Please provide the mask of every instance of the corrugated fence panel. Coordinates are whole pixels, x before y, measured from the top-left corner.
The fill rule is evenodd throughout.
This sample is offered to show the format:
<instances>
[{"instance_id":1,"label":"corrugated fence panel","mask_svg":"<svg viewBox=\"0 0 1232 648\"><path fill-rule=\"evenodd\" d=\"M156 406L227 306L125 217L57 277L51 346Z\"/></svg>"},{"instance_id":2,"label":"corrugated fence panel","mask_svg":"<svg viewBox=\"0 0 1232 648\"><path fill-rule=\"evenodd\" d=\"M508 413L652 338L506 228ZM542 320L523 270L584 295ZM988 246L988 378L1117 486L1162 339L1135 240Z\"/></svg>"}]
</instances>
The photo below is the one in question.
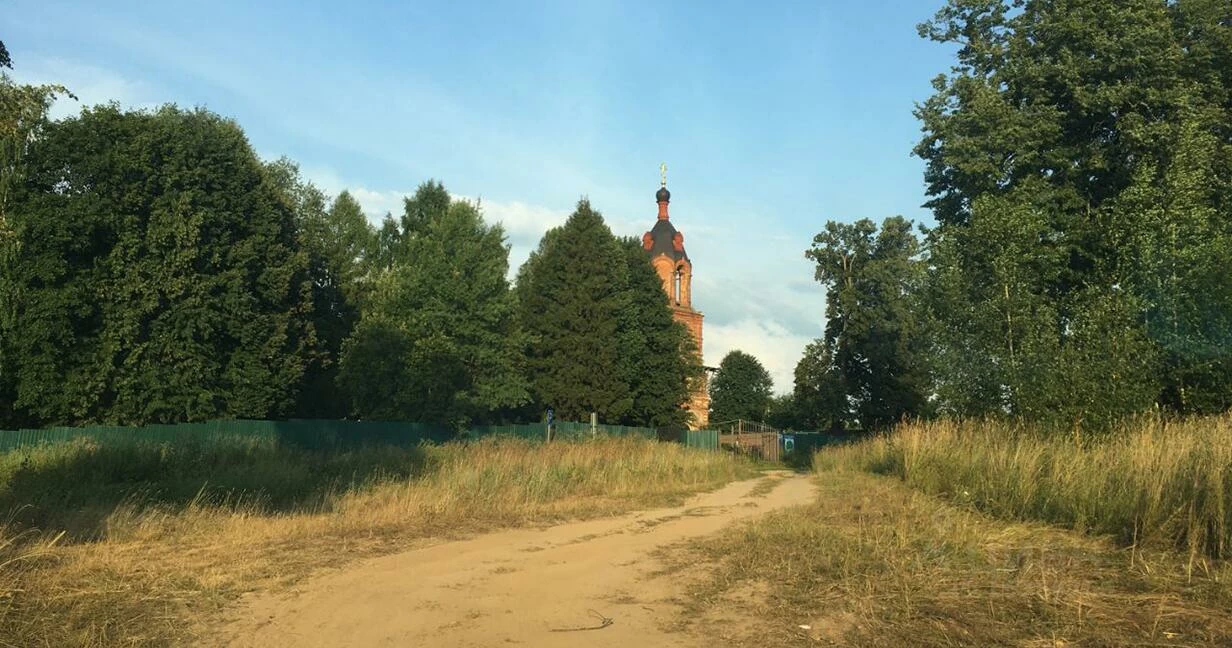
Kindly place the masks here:
<instances>
[{"instance_id":1,"label":"corrugated fence panel","mask_svg":"<svg viewBox=\"0 0 1232 648\"><path fill-rule=\"evenodd\" d=\"M716 430L689 430L685 432L684 439L685 445L689 447L712 450L719 450L719 432Z\"/></svg>"},{"instance_id":2,"label":"corrugated fence panel","mask_svg":"<svg viewBox=\"0 0 1232 648\"><path fill-rule=\"evenodd\" d=\"M459 437L446 427L427 423L391 421L297 420L282 421L254 420L215 420L197 423L148 425L141 427L95 426L76 428L62 427L0 431L0 452L22 447L65 442L87 437L101 443L196 443L236 438L289 445L315 451L335 451L375 445L415 445L425 442L442 443ZM541 441L547 438L547 425L543 423L515 425L475 426L460 438L476 439L497 434ZM591 437L592 429L588 423L558 422L553 425L553 439L577 439ZM649 439L657 438L654 428L599 425L592 432L612 436L638 436Z\"/></svg>"}]
</instances>

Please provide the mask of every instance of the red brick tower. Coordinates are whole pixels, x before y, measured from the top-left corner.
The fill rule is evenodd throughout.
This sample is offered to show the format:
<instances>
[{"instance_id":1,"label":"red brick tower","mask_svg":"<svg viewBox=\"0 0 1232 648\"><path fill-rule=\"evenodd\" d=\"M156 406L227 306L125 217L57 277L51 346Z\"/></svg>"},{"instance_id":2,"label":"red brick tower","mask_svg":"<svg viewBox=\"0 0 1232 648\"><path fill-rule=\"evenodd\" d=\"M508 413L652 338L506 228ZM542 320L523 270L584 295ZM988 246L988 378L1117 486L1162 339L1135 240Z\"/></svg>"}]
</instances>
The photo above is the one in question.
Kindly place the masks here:
<instances>
[{"instance_id":1,"label":"red brick tower","mask_svg":"<svg viewBox=\"0 0 1232 648\"><path fill-rule=\"evenodd\" d=\"M670 221L669 214L670 193L666 188L666 167L662 166L661 187L655 195L658 206L658 220L652 229L643 235L643 247L649 253L652 265L660 277L674 319L684 325L695 339L698 358L702 358L702 338L703 314L692 307L691 300L692 265L684 248L682 233L676 230ZM697 429L704 428L708 422L709 397L707 380L704 375L691 386L689 401L683 405L693 414L692 428Z\"/></svg>"}]
</instances>

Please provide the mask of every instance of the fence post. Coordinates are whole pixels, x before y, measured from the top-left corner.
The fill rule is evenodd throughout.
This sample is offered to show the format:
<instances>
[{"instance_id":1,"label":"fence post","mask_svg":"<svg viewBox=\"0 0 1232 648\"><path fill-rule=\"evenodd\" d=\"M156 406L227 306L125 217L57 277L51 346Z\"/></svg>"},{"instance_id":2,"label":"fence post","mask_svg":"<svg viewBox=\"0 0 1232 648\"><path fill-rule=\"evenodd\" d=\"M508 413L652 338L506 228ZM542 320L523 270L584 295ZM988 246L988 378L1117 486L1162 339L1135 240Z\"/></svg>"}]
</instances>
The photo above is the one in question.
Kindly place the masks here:
<instances>
[{"instance_id":1,"label":"fence post","mask_svg":"<svg viewBox=\"0 0 1232 648\"><path fill-rule=\"evenodd\" d=\"M597 432L597 413L592 411L590 418L591 429L592 435L592 439L596 438Z\"/></svg>"}]
</instances>

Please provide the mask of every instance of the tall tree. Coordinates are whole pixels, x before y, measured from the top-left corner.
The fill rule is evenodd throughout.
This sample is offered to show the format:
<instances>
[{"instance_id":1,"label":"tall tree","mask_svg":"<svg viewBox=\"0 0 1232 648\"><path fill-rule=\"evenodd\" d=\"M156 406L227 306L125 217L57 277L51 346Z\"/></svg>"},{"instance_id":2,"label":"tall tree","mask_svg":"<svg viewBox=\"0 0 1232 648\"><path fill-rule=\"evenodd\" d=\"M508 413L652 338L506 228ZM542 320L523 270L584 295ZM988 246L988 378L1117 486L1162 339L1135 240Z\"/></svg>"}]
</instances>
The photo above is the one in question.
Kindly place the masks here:
<instances>
[{"instance_id":1,"label":"tall tree","mask_svg":"<svg viewBox=\"0 0 1232 648\"><path fill-rule=\"evenodd\" d=\"M312 283L312 320L318 343L311 363L306 370L295 413L303 418L341 418L347 414L350 405L335 387L342 344L358 322L361 300L366 290L370 251L375 245L376 233L367 222L358 203L344 190L332 203L321 190L300 177L297 165L287 158L268 164L266 170L272 181L282 192L294 213L300 245L307 255Z\"/></svg>"},{"instance_id":2,"label":"tall tree","mask_svg":"<svg viewBox=\"0 0 1232 648\"><path fill-rule=\"evenodd\" d=\"M621 325L631 304L626 253L597 211L583 198L565 224L546 233L539 246L519 271L517 282L521 320L530 338L526 353L533 396L538 405L553 408L561 420L586 420L593 411L604 421L622 421L633 409L634 397L627 380L626 362L623 358Z\"/></svg>"},{"instance_id":3,"label":"tall tree","mask_svg":"<svg viewBox=\"0 0 1232 648\"><path fill-rule=\"evenodd\" d=\"M895 423L903 417L925 414L930 379L926 361L924 325L918 313L918 296L923 273L918 241L911 230L911 222L897 216L885 219L880 229L866 218L851 224L829 221L805 255L816 262L815 278L827 287L827 320L825 341L859 423L868 429Z\"/></svg>"},{"instance_id":4,"label":"tall tree","mask_svg":"<svg viewBox=\"0 0 1232 648\"><path fill-rule=\"evenodd\" d=\"M21 246L19 237L10 225L7 213L11 192L23 179L26 166L24 160L29 149L47 123L47 110L57 94L69 94L61 85L30 86L17 84L0 69L0 268L12 263ZM6 358L6 345L0 339L0 425L15 426L29 422L20 418L16 406L16 380L15 361ZM9 274L0 272L0 331L14 330L17 306L21 301L21 285ZM0 68L12 66L0 42Z\"/></svg>"},{"instance_id":5,"label":"tall tree","mask_svg":"<svg viewBox=\"0 0 1232 648\"><path fill-rule=\"evenodd\" d=\"M414 228L401 233L403 250L391 269L380 277L356 330L346 344L339 381L352 398L355 414L368 418L396 418L443 423L459 427L489 418L493 412L521 405L528 397L521 357L522 335L516 317L516 302L508 283L508 251L501 226L485 224L477 207L466 201L452 201L442 210L418 211L414 199L409 199L403 222ZM415 196L435 195L444 190L439 184L426 183Z\"/></svg>"},{"instance_id":6,"label":"tall tree","mask_svg":"<svg viewBox=\"0 0 1232 648\"><path fill-rule=\"evenodd\" d=\"M83 111L80 117L49 124L28 149L22 181L16 185L7 213L21 243L0 269L22 295L1 335L6 364L16 368L16 407L38 424L130 424L232 417L261 418L288 413L313 343L310 283L306 258L297 241L294 216L269 179L238 126L211 113L166 107L154 112L124 112L113 106Z\"/></svg>"},{"instance_id":7,"label":"tall tree","mask_svg":"<svg viewBox=\"0 0 1232 648\"><path fill-rule=\"evenodd\" d=\"M627 424L657 427L684 427L690 423L691 414L682 406L689 397L690 381L700 378L702 370L692 337L684 326L673 320L661 282L639 239L623 239L622 244L628 271L629 306L623 311L621 324L623 373L631 391L632 405L622 420Z\"/></svg>"},{"instance_id":8,"label":"tall tree","mask_svg":"<svg viewBox=\"0 0 1232 648\"><path fill-rule=\"evenodd\" d=\"M767 370L754 356L739 350L733 350L724 357L710 382L710 421L719 424L740 419L757 422L766 422L772 400L772 380Z\"/></svg>"},{"instance_id":9,"label":"tall tree","mask_svg":"<svg viewBox=\"0 0 1232 648\"><path fill-rule=\"evenodd\" d=\"M830 348L824 339L818 339L808 344L801 359L794 369L794 385L791 402L793 413L793 426L799 429L817 431L842 429L845 423L852 418L841 374L834 363Z\"/></svg>"},{"instance_id":10,"label":"tall tree","mask_svg":"<svg viewBox=\"0 0 1232 648\"><path fill-rule=\"evenodd\" d=\"M957 67L934 82L937 93L917 110L926 135L915 150L927 163L926 180L939 227L929 233L930 305L937 332L938 397L943 407L960 413L1007 412L1032 418L1062 418L1068 423L1106 422L1155 402L1181 412L1219 411L1232 405L1227 386L1232 353L1228 338L1226 265L1213 260L1232 248L1226 213L1232 201L1232 6L1207 0L1104 2L1096 0L951 0L920 32L929 39L960 44Z\"/></svg>"}]
</instances>

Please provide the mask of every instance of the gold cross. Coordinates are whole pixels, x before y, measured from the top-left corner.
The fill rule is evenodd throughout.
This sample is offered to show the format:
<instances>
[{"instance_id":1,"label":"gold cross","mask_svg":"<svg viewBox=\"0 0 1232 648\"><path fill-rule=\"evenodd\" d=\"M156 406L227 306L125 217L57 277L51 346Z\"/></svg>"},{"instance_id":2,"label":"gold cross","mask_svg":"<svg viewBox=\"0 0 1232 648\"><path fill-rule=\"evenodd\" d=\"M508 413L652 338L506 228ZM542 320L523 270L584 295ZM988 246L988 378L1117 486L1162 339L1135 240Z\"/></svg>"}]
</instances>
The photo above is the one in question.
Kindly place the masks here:
<instances>
[{"instance_id":1,"label":"gold cross","mask_svg":"<svg viewBox=\"0 0 1232 648\"><path fill-rule=\"evenodd\" d=\"M661 180L661 186L665 187L666 185L667 166L664 162L660 164Z\"/></svg>"}]
</instances>

